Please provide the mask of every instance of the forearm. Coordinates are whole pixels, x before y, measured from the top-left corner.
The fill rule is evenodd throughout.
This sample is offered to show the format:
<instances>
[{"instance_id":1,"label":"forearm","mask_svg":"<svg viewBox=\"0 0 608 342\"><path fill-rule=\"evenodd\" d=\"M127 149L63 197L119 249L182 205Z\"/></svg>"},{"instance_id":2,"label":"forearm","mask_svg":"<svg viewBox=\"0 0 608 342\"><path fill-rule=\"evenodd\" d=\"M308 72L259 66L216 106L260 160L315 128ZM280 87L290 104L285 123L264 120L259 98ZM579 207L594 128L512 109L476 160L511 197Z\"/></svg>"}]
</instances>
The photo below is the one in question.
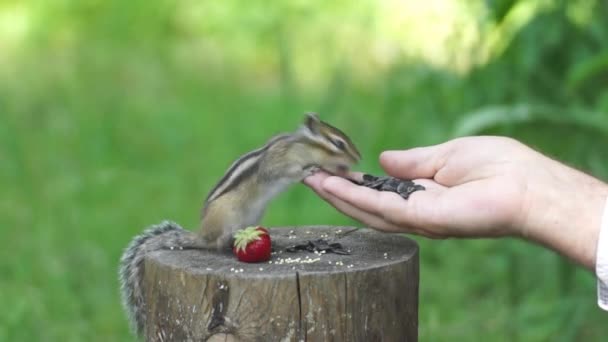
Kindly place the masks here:
<instances>
[{"instance_id":1,"label":"forearm","mask_svg":"<svg viewBox=\"0 0 608 342\"><path fill-rule=\"evenodd\" d=\"M521 231L523 237L544 245L568 257L592 271L595 266L598 239L602 215L608 194L608 185L592 177L543 156L542 166L530 171L536 174L528 186L528 194L523 206L525 213Z\"/></svg>"}]
</instances>

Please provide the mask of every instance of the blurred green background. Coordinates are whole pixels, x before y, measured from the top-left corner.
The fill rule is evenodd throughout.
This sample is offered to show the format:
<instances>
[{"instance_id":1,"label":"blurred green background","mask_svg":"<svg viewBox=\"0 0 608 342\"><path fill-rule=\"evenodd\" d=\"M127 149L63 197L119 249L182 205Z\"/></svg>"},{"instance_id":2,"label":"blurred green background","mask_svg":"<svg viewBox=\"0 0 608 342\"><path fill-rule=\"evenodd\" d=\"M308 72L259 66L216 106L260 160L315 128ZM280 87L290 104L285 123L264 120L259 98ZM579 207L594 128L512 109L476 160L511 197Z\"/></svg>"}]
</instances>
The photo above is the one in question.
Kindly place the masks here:
<instances>
[{"instance_id":1,"label":"blurred green background","mask_svg":"<svg viewBox=\"0 0 608 342\"><path fill-rule=\"evenodd\" d=\"M132 341L120 304L116 276L119 255L130 239L148 225L169 218L193 229L206 193L237 156L264 143L273 134L294 129L306 111L318 111L322 118L349 133L365 157L358 169L380 174L376 156L383 150L433 144L461 135L499 134L512 136L601 178L608 179L608 3L600 0L334 1L54 0L0 0L0 242L0 341ZM607 316L596 307L594 276L551 252L518 240L432 241L416 237L421 246L420 340L425 341L596 341L608 335ZM271 204L264 225L357 224L339 214L299 184Z\"/></svg>"}]
</instances>

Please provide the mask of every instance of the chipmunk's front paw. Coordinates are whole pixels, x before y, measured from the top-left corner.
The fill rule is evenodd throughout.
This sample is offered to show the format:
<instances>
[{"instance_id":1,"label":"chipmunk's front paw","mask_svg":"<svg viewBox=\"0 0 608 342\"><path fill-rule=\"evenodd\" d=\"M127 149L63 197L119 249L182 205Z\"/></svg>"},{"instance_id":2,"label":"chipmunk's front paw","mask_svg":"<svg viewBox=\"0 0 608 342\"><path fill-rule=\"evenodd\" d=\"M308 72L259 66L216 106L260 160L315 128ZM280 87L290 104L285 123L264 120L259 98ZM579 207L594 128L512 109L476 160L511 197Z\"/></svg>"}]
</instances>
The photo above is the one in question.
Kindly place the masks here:
<instances>
[{"instance_id":1,"label":"chipmunk's front paw","mask_svg":"<svg viewBox=\"0 0 608 342\"><path fill-rule=\"evenodd\" d=\"M309 166L304 169L303 177L302 177L303 179L309 176L311 176L320 171L321 171L321 168L315 165L311 166Z\"/></svg>"}]
</instances>

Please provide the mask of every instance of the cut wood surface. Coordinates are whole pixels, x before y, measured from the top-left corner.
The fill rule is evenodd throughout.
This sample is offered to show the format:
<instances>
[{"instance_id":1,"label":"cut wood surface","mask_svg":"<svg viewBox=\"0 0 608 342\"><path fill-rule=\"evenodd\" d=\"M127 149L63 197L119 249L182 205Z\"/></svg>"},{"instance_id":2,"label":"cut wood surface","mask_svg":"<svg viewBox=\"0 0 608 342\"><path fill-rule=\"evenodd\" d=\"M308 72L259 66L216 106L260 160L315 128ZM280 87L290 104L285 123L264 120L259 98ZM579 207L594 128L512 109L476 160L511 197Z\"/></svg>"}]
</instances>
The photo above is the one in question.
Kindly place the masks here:
<instances>
[{"instance_id":1,"label":"cut wood surface","mask_svg":"<svg viewBox=\"0 0 608 342\"><path fill-rule=\"evenodd\" d=\"M401 235L381 233L368 229L352 231L352 227L301 227L270 228L274 251L270 262L255 264L240 263L231 253L200 250L168 250L151 253L145 258L144 285L147 319L145 331L146 340L153 341L385 341L417 341L418 327L418 247L414 241ZM340 243L351 255L323 254L301 251L290 253L285 251L286 247L321 238Z\"/></svg>"}]
</instances>

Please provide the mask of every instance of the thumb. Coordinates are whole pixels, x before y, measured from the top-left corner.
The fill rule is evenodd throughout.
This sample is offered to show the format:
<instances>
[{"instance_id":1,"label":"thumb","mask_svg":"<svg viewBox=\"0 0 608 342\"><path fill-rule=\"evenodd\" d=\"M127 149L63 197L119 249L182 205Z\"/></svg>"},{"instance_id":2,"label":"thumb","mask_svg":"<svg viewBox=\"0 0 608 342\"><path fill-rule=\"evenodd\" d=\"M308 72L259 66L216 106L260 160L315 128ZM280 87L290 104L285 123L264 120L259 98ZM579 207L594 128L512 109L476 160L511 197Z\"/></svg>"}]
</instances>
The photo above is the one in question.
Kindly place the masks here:
<instances>
[{"instance_id":1,"label":"thumb","mask_svg":"<svg viewBox=\"0 0 608 342\"><path fill-rule=\"evenodd\" d=\"M445 144L432 146L415 148L407 150L395 151L386 151L382 152L379 159L382 167L388 175L399 178L404 179L433 178L438 171L444 166L446 152Z\"/></svg>"}]
</instances>

